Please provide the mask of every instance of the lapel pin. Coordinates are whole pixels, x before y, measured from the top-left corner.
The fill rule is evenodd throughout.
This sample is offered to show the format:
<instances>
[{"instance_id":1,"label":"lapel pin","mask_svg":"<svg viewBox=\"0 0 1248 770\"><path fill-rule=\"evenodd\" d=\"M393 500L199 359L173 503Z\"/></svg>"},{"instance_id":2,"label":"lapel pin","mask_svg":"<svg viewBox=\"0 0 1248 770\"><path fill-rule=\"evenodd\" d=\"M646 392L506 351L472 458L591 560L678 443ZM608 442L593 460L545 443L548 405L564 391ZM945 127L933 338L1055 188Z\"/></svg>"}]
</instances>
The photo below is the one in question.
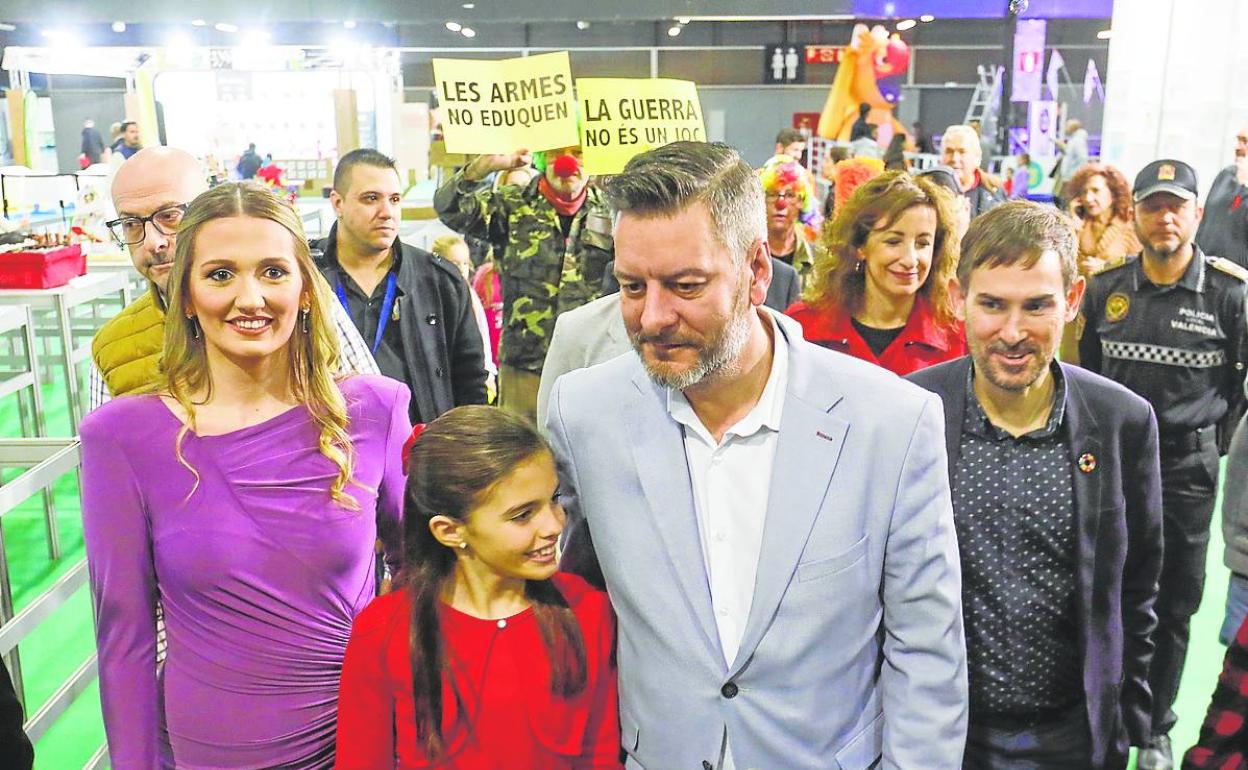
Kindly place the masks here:
<instances>
[{"instance_id":1,"label":"lapel pin","mask_svg":"<svg viewBox=\"0 0 1248 770\"><path fill-rule=\"evenodd\" d=\"M1078 469L1084 473L1091 473L1096 469L1097 461L1094 455L1090 453L1084 453L1078 457Z\"/></svg>"}]
</instances>

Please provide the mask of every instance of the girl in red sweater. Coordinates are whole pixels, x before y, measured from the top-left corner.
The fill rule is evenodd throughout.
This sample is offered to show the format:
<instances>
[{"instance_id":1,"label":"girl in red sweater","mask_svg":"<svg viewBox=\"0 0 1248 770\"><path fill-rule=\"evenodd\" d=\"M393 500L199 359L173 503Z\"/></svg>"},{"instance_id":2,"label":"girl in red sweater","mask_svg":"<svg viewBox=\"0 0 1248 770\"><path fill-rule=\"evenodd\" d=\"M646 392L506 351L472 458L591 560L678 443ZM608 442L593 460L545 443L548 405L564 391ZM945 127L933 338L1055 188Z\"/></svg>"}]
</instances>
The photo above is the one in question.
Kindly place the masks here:
<instances>
[{"instance_id":1,"label":"girl in red sweater","mask_svg":"<svg viewBox=\"0 0 1248 770\"><path fill-rule=\"evenodd\" d=\"M406 566L392 593L379 597L357 617L346 652L341 681L336 766L339 770L388 770L418 768L460 770L620 770L620 748L615 671L612 663L613 619L607 596L573 575L557 574L557 542L565 524L552 452L528 421L491 407L465 405L441 416L417 437L411 449L405 505Z\"/></svg>"}]
</instances>

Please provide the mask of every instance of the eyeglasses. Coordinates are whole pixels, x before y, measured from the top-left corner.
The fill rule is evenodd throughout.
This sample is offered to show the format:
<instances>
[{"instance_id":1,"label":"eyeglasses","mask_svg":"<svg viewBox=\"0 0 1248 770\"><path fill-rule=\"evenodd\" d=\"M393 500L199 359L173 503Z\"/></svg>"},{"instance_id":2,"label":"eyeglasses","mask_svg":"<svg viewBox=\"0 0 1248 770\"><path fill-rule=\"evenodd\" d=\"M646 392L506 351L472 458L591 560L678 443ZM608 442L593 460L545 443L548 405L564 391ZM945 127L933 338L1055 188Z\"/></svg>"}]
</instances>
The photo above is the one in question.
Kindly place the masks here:
<instances>
[{"instance_id":1,"label":"eyeglasses","mask_svg":"<svg viewBox=\"0 0 1248 770\"><path fill-rule=\"evenodd\" d=\"M162 208L145 217L128 216L109 221L105 223L111 234L119 245L137 245L145 239L146 225L149 221L162 235L171 236L176 234L176 230L183 219L188 206L187 204L178 204Z\"/></svg>"},{"instance_id":2,"label":"eyeglasses","mask_svg":"<svg viewBox=\"0 0 1248 770\"><path fill-rule=\"evenodd\" d=\"M785 200L786 202L795 203L799 202L801 198L800 194L790 191L786 191L779 193L768 193L764 196L767 202L772 203L781 200Z\"/></svg>"}]
</instances>

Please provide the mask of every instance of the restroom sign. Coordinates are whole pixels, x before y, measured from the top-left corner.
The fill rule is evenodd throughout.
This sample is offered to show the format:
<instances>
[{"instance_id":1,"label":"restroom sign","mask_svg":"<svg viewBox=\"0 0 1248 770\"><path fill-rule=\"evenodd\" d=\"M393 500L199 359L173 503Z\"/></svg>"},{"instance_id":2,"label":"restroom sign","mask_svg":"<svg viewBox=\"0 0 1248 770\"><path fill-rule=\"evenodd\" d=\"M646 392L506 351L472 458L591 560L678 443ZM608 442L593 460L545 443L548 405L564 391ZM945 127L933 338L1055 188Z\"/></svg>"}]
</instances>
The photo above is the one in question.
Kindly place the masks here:
<instances>
[{"instance_id":1,"label":"restroom sign","mask_svg":"<svg viewBox=\"0 0 1248 770\"><path fill-rule=\"evenodd\" d=\"M778 44L764 47L764 82L768 84L795 84L804 82L805 54L797 44Z\"/></svg>"}]
</instances>

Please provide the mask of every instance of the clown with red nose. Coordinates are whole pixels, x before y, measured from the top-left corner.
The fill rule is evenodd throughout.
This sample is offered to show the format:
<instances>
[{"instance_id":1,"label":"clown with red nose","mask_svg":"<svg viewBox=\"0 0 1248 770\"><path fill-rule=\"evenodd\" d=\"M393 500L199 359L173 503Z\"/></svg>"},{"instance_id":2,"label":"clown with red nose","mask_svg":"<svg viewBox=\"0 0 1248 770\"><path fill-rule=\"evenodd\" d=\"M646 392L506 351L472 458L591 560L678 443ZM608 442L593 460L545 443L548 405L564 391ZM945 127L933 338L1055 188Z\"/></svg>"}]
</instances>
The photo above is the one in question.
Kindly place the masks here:
<instances>
[{"instance_id":1,"label":"clown with red nose","mask_svg":"<svg viewBox=\"0 0 1248 770\"><path fill-rule=\"evenodd\" d=\"M769 160L758 172L764 189L767 212L768 244L772 256L794 267L803 279L809 274L814 262L813 242L817 240L819 217L813 179L810 173L795 160L787 155L777 155Z\"/></svg>"}]
</instances>

